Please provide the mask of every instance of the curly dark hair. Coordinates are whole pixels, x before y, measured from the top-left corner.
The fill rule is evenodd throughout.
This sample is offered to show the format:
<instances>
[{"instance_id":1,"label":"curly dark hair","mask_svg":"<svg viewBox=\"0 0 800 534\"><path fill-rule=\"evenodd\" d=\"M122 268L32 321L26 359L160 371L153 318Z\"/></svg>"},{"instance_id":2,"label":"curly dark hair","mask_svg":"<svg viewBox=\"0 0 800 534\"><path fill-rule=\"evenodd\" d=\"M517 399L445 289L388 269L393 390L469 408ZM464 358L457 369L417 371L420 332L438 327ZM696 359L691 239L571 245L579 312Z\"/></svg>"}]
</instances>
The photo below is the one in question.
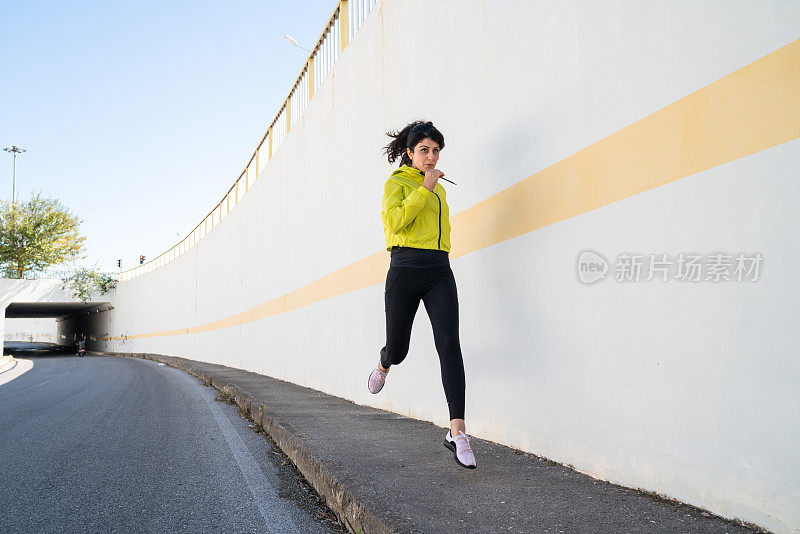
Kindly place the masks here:
<instances>
[{"instance_id":1,"label":"curly dark hair","mask_svg":"<svg viewBox=\"0 0 800 534\"><path fill-rule=\"evenodd\" d=\"M412 163L406 152L406 147L413 151L417 144L424 139L429 138L438 143L440 150L444 148L445 144L443 134L433 125L432 121L417 120L408 124L401 131L390 131L385 134L394 139L383 148L383 152L387 157L390 164L400 158L400 166L405 165L411 165Z\"/></svg>"}]
</instances>

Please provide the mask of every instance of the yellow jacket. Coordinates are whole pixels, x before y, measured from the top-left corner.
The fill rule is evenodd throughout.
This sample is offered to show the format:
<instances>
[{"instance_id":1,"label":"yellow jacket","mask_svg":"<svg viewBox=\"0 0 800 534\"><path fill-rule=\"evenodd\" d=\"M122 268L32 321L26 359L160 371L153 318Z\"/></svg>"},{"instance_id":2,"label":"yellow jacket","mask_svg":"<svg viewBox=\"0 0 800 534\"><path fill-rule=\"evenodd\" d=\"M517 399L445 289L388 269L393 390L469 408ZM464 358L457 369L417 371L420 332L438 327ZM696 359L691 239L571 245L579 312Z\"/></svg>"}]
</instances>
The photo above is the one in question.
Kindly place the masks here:
<instances>
[{"instance_id":1,"label":"yellow jacket","mask_svg":"<svg viewBox=\"0 0 800 534\"><path fill-rule=\"evenodd\" d=\"M392 172L385 184L382 202L382 220L385 234L386 250L390 250L394 245L417 248L450 251L450 230L449 215L445 190L437 180L433 193L423 186L424 173L411 166L404 165Z\"/></svg>"}]
</instances>

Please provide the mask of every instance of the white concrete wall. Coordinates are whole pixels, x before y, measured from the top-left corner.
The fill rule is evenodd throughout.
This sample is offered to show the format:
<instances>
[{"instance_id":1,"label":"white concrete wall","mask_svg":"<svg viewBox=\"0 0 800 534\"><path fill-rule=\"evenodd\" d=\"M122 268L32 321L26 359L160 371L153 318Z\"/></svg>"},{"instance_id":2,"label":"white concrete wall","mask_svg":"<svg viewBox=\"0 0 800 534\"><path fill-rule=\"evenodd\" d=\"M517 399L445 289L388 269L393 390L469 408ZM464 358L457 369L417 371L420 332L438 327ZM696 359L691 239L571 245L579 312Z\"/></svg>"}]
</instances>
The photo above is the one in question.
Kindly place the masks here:
<instances>
[{"instance_id":1,"label":"white concrete wall","mask_svg":"<svg viewBox=\"0 0 800 534\"><path fill-rule=\"evenodd\" d=\"M60 341L58 330L58 326L55 318L50 317L46 318L10 318L5 320L5 324L4 341L44 342L49 343L59 343Z\"/></svg>"},{"instance_id":2,"label":"white concrete wall","mask_svg":"<svg viewBox=\"0 0 800 534\"><path fill-rule=\"evenodd\" d=\"M119 285L114 311L96 316L95 331L113 338L95 345L108 350L171 354L248 369L446 426L447 412L430 325L420 305L407 360L394 369L381 395L371 396L364 385L385 338L382 282L265 319L188 334L179 331L236 315L294 291L383 249L379 199L391 167L379 156L385 132L418 117L435 121L447 140L439 165L458 186L444 184L453 216L799 38L800 4L792 2L579 2L383 0L344 51L341 59L245 198L209 235L168 266ZM733 160L467 254L452 260L459 291L462 347L467 375L467 428L471 434L540 454L602 479L652 491L780 532L800 532L800 401L795 268L800 262L797 244L800 142L796 139ZM615 282L584 286L575 275L577 254L589 247L612 259L621 253L762 253L761 279L750 283ZM701 126L685 125L687 144ZM472 236L452 234L454 245ZM573 191L576 199L596 192Z\"/></svg>"}]
</instances>

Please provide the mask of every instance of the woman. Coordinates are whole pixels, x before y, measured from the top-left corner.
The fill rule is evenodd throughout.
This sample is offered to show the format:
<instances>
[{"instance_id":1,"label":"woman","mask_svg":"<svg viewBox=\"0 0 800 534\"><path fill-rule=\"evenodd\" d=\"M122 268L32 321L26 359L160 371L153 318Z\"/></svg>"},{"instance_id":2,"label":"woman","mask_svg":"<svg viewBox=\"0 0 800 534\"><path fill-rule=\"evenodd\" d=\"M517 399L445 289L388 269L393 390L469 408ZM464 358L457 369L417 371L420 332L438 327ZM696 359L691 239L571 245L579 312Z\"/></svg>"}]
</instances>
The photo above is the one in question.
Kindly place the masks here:
<instances>
[{"instance_id":1,"label":"woman","mask_svg":"<svg viewBox=\"0 0 800 534\"><path fill-rule=\"evenodd\" d=\"M390 164L401 156L400 167L392 172L384 187L382 216L387 250L391 250L391 261L385 284L386 346L381 349L379 362L368 378L368 388L374 395L382 389L391 366L400 364L407 356L413 321L421 299L432 323L436 348L440 359L441 375L450 414L450 430L445 437L444 444L453 451L456 462L463 467L476 468L476 462L465 432L464 410L465 400L465 376L458 332L458 305L456 283L449 263L450 237L449 213L444 189L437 180L445 174L436 168L440 150L444 148L444 137L430 122L414 121L398 132L386 133L394 139L384 149Z\"/></svg>"}]
</instances>

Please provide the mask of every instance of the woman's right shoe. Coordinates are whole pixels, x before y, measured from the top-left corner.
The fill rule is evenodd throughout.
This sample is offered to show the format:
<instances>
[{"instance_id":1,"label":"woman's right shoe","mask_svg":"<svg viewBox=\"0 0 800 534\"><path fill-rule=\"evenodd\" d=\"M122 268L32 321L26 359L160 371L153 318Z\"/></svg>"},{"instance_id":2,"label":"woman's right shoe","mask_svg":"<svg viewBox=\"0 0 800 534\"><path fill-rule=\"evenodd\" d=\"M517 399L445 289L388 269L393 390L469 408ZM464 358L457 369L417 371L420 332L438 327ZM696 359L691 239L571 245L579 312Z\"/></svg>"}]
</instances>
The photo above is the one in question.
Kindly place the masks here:
<instances>
[{"instance_id":1,"label":"woman's right shoe","mask_svg":"<svg viewBox=\"0 0 800 534\"><path fill-rule=\"evenodd\" d=\"M476 469L476 463L474 455L469 443L469 439L463 432L459 431L458 435L453 439L449 430L446 436L445 435L444 445L454 453L455 460L460 466L471 469Z\"/></svg>"},{"instance_id":2,"label":"woman's right shoe","mask_svg":"<svg viewBox=\"0 0 800 534\"><path fill-rule=\"evenodd\" d=\"M373 370L369 377L368 382L368 387L369 391L373 394L377 394L381 390L384 385L386 377L389 372L384 372L380 370L381 369L377 366Z\"/></svg>"}]
</instances>

